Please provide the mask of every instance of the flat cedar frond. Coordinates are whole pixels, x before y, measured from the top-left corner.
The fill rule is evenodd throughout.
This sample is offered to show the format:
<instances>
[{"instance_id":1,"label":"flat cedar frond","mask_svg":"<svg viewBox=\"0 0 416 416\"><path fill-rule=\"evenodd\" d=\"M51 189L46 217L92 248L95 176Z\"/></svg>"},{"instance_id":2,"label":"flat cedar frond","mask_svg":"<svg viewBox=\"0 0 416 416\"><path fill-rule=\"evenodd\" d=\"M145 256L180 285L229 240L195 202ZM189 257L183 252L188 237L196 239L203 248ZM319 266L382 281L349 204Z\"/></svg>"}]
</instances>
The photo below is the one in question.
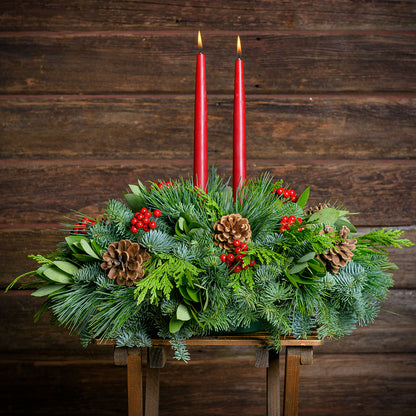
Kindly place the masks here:
<instances>
[{"instance_id":1,"label":"flat cedar frond","mask_svg":"<svg viewBox=\"0 0 416 416\"><path fill-rule=\"evenodd\" d=\"M204 270L198 268L187 261L167 256L164 256L152 264L148 271L148 275L139 282L135 290L135 294L137 298L137 304L140 304L145 298L148 292L150 292L150 303L157 305L162 296L169 299L175 282L176 287L183 286L192 286L198 274Z\"/></svg>"},{"instance_id":2,"label":"flat cedar frond","mask_svg":"<svg viewBox=\"0 0 416 416\"><path fill-rule=\"evenodd\" d=\"M398 229L394 230L387 230L384 228L380 230L373 230L370 232L361 236L357 237L359 245L366 247L371 247L378 251L387 252L386 248L391 246L397 248L409 247L415 245L408 239L400 239L400 237L403 233L403 231Z\"/></svg>"}]
</instances>

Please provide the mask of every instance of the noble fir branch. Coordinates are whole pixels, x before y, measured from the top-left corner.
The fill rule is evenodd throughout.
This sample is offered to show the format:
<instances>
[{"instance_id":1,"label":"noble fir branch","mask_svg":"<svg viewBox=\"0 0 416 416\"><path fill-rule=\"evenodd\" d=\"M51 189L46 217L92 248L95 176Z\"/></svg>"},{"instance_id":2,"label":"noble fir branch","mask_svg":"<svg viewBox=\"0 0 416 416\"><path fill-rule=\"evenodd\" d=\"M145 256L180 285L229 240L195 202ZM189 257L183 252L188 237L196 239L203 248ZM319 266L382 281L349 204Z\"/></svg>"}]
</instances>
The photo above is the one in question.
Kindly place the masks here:
<instances>
[{"instance_id":1,"label":"noble fir branch","mask_svg":"<svg viewBox=\"0 0 416 416\"><path fill-rule=\"evenodd\" d=\"M107 217L110 223L114 224L117 234L121 239L129 228L130 222L134 214L130 208L127 205L120 201L114 200L110 200L107 204L105 211Z\"/></svg>"},{"instance_id":2,"label":"noble fir branch","mask_svg":"<svg viewBox=\"0 0 416 416\"><path fill-rule=\"evenodd\" d=\"M109 223L95 223L90 229L90 233L93 239L102 247L107 247L111 244L120 240L120 235L119 228L115 224Z\"/></svg>"},{"instance_id":3,"label":"noble fir branch","mask_svg":"<svg viewBox=\"0 0 416 416\"><path fill-rule=\"evenodd\" d=\"M176 243L174 239L168 234L162 231L156 230L151 230L151 231L144 233L141 237L139 241L142 246L146 248L151 252L155 254L166 254L170 252L174 248Z\"/></svg>"},{"instance_id":4,"label":"noble fir branch","mask_svg":"<svg viewBox=\"0 0 416 416\"><path fill-rule=\"evenodd\" d=\"M398 229L394 230L387 230L384 228L380 230L373 230L370 232L361 236L357 237L358 242L357 247L359 250L361 246L368 247L372 247L375 251L387 252L386 248L391 246L397 248L409 247L415 245L408 239L402 239L400 238L404 231Z\"/></svg>"}]
</instances>

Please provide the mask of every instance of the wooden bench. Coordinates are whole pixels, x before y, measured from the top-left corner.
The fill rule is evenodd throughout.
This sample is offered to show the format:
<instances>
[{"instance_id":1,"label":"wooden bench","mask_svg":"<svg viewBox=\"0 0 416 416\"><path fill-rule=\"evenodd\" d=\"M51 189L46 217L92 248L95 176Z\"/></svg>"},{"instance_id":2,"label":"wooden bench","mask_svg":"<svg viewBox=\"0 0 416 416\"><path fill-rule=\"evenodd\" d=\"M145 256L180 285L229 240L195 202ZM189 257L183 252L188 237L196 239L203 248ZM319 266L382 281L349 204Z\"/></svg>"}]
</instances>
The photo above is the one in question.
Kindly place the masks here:
<instances>
[{"instance_id":1,"label":"wooden bench","mask_svg":"<svg viewBox=\"0 0 416 416\"><path fill-rule=\"evenodd\" d=\"M234 335L196 338L192 338L186 341L187 346L256 346L255 363L256 368L267 368L267 416L280 416L282 407L284 416L294 416L298 414L299 373L301 365L311 365L313 361L313 347L321 344L322 340L312 337L306 339L282 338L282 345L286 347L285 360L284 388L283 403L281 407L280 398L279 354L267 348L267 333L252 333ZM153 339L151 348L144 349L140 348L114 348L114 364L119 365L127 365L128 399L128 416L157 416L159 412L159 382L160 368L164 367L166 360L166 350L170 345L169 340ZM145 372L146 378L145 394L143 396L143 376L142 355L144 350L147 350L147 356Z\"/></svg>"}]
</instances>

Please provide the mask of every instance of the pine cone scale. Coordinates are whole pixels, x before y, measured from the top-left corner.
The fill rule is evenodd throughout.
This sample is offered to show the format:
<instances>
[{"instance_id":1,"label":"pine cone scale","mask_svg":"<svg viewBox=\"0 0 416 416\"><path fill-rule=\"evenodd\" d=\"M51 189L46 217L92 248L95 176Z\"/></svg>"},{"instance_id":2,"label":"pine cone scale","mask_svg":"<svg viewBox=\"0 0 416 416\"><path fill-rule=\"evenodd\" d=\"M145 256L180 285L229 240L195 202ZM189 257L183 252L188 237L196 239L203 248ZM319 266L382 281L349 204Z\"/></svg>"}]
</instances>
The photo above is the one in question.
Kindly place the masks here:
<instances>
[{"instance_id":1,"label":"pine cone scale","mask_svg":"<svg viewBox=\"0 0 416 416\"><path fill-rule=\"evenodd\" d=\"M251 229L248 220L244 218L239 214L230 214L222 217L219 221L215 222L214 227L214 234L213 232L214 241L220 248L225 249L230 252L234 250L234 241L238 240L241 242L249 242L251 238Z\"/></svg>"},{"instance_id":2,"label":"pine cone scale","mask_svg":"<svg viewBox=\"0 0 416 416\"><path fill-rule=\"evenodd\" d=\"M129 240L120 240L122 241L113 243L108 246L108 252L105 252L102 257L104 261L101 265L101 268L107 272L109 278L116 281L119 285L131 286L137 281L144 277L145 272L143 266L144 261L150 259L150 254L137 243L133 243Z\"/></svg>"},{"instance_id":3,"label":"pine cone scale","mask_svg":"<svg viewBox=\"0 0 416 416\"><path fill-rule=\"evenodd\" d=\"M354 254L352 250L354 251L357 240L355 239L349 239L347 238L350 232L350 230L344 225L338 234L340 239L335 246L330 248L328 252L320 255L318 257L325 265L328 270L333 273L338 273L339 269L346 266L348 262L351 261ZM325 229L321 230L320 234L331 234L335 235L335 232L333 228L329 226L325 226Z\"/></svg>"}]
</instances>

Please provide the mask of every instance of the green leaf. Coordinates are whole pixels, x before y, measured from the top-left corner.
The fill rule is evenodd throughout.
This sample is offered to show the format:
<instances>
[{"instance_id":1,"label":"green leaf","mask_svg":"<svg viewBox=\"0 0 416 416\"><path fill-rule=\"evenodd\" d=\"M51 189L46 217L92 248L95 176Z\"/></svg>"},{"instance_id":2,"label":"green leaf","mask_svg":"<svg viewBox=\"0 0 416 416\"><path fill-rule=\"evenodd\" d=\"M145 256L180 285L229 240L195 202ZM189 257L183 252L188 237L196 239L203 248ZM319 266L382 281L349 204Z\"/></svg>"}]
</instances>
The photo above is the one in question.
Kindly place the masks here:
<instances>
[{"instance_id":1,"label":"green leaf","mask_svg":"<svg viewBox=\"0 0 416 416\"><path fill-rule=\"evenodd\" d=\"M203 228L203 224L202 226L200 223L193 221L189 223L189 228L192 229L196 229Z\"/></svg>"},{"instance_id":2,"label":"green leaf","mask_svg":"<svg viewBox=\"0 0 416 416\"><path fill-rule=\"evenodd\" d=\"M60 283L67 284L72 283L72 280L70 275L60 270L53 266L49 266L46 270L43 271L43 275L47 277L49 279L55 282Z\"/></svg>"},{"instance_id":3,"label":"green leaf","mask_svg":"<svg viewBox=\"0 0 416 416\"><path fill-rule=\"evenodd\" d=\"M310 252L306 254L299 259L298 258L298 263L308 262L310 260L314 259L316 255L316 253L314 252Z\"/></svg>"},{"instance_id":4,"label":"green leaf","mask_svg":"<svg viewBox=\"0 0 416 416\"><path fill-rule=\"evenodd\" d=\"M306 268L308 264L308 263L304 262L306 263L300 263L296 264L293 266L288 270L290 274L295 274L300 272Z\"/></svg>"},{"instance_id":5,"label":"green leaf","mask_svg":"<svg viewBox=\"0 0 416 416\"><path fill-rule=\"evenodd\" d=\"M187 300L192 301L192 299L189 295L187 291L184 286L180 286L178 287L180 294L181 292L182 297Z\"/></svg>"},{"instance_id":6,"label":"green leaf","mask_svg":"<svg viewBox=\"0 0 416 416\"><path fill-rule=\"evenodd\" d=\"M192 222L193 220L190 215L184 212L180 212L180 217L183 217L186 221L188 224Z\"/></svg>"},{"instance_id":7,"label":"green leaf","mask_svg":"<svg viewBox=\"0 0 416 416\"><path fill-rule=\"evenodd\" d=\"M313 271L320 274L326 274L326 269L323 263L318 259L314 259L308 262L308 267Z\"/></svg>"},{"instance_id":8,"label":"green leaf","mask_svg":"<svg viewBox=\"0 0 416 416\"><path fill-rule=\"evenodd\" d=\"M292 277L296 280L296 282L303 284L312 284L316 282L316 279L309 278L305 278L298 275Z\"/></svg>"},{"instance_id":9,"label":"green leaf","mask_svg":"<svg viewBox=\"0 0 416 416\"><path fill-rule=\"evenodd\" d=\"M180 304L177 309L176 316L177 319L183 321L187 321L191 319L192 318L190 313L188 309L184 304Z\"/></svg>"},{"instance_id":10,"label":"green leaf","mask_svg":"<svg viewBox=\"0 0 416 416\"><path fill-rule=\"evenodd\" d=\"M72 263L65 261L59 261L57 260L52 263L56 266L61 270L69 274L70 275L72 275L77 272L79 268L75 265Z\"/></svg>"},{"instance_id":11,"label":"green leaf","mask_svg":"<svg viewBox=\"0 0 416 416\"><path fill-rule=\"evenodd\" d=\"M189 295L190 298L195 302L199 302L198 290L194 289L190 287L186 287L186 290Z\"/></svg>"},{"instance_id":12,"label":"green leaf","mask_svg":"<svg viewBox=\"0 0 416 416\"><path fill-rule=\"evenodd\" d=\"M81 240L80 243L83 249L87 254L96 259L101 260L101 259L95 252L92 248L88 241L84 239L85 240Z\"/></svg>"},{"instance_id":13,"label":"green leaf","mask_svg":"<svg viewBox=\"0 0 416 416\"><path fill-rule=\"evenodd\" d=\"M183 231L185 230L185 220L182 216L178 219L177 223L180 230Z\"/></svg>"},{"instance_id":14,"label":"green leaf","mask_svg":"<svg viewBox=\"0 0 416 416\"><path fill-rule=\"evenodd\" d=\"M138 212L145 204L145 199L138 196L138 195L131 193L127 193L123 195L128 205L134 212Z\"/></svg>"},{"instance_id":15,"label":"green leaf","mask_svg":"<svg viewBox=\"0 0 416 416\"><path fill-rule=\"evenodd\" d=\"M59 290L66 286L63 284L49 284L40 288L31 294L31 296L37 297L41 297L49 295Z\"/></svg>"},{"instance_id":16,"label":"green leaf","mask_svg":"<svg viewBox=\"0 0 416 416\"><path fill-rule=\"evenodd\" d=\"M87 254L79 253L74 253L73 256L78 260L84 262L89 262L97 259L94 256L94 258Z\"/></svg>"},{"instance_id":17,"label":"green leaf","mask_svg":"<svg viewBox=\"0 0 416 416\"><path fill-rule=\"evenodd\" d=\"M310 192L310 187L309 187L304 190L304 191L300 196L298 199L297 204L302 208L305 206L309 198Z\"/></svg>"},{"instance_id":18,"label":"green leaf","mask_svg":"<svg viewBox=\"0 0 416 416\"><path fill-rule=\"evenodd\" d=\"M93 249L97 254L101 259L101 257L105 250L94 240L91 240L90 242Z\"/></svg>"},{"instance_id":19,"label":"green leaf","mask_svg":"<svg viewBox=\"0 0 416 416\"><path fill-rule=\"evenodd\" d=\"M178 320L174 317L172 317L169 323L169 330L171 333L175 333L179 331L183 325L184 323L184 321Z\"/></svg>"},{"instance_id":20,"label":"green leaf","mask_svg":"<svg viewBox=\"0 0 416 416\"><path fill-rule=\"evenodd\" d=\"M293 276L292 276L287 272L285 272L285 274L288 279L292 284L293 285L297 288L299 287L296 281Z\"/></svg>"},{"instance_id":21,"label":"green leaf","mask_svg":"<svg viewBox=\"0 0 416 416\"><path fill-rule=\"evenodd\" d=\"M357 230L353 224L347 219L345 217L341 217L336 221L335 225L337 229L341 229L343 227L341 226L346 226L350 231L352 233L356 233L357 231Z\"/></svg>"},{"instance_id":22,"label":"green leaf","mask_svg":"<svg viewBox=\"0 0 416 416\"><path fill-rule=\"evenodd\" d=\"M311 215L311 216L308 221L315 221L329 225L334 225L340 216L338 210L334 208L325 208L323 209L318 211Z\"/></svg>"}]
</instances>

